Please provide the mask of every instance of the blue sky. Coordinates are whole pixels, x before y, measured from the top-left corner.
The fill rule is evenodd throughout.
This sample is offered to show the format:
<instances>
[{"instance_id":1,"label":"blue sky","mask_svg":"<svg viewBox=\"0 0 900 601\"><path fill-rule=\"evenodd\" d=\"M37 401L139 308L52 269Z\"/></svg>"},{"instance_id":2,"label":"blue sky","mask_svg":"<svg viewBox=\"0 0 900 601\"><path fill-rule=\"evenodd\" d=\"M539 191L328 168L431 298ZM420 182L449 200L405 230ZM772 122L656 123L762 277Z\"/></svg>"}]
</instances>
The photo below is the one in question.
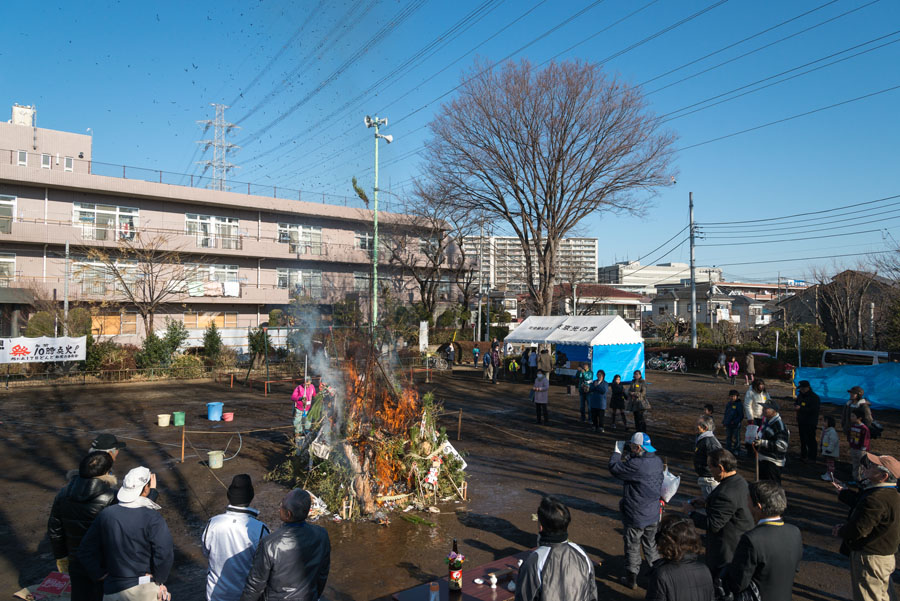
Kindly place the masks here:
<instances>
[{"instance_id":1,"label":"blue sky","mask_svg":"<svg viewBox=\"0 0 900 601\"><path fill-rule=\"evenodd\" d=\"M229 138L243 147L232 159L240 167L233 179L304 190L305 197L352 196L351 176L371 187L372 142L362 116L376 113L388 117L395 144L381 147L382 189L399 195L415 175L430 119L477 56L494 61L510 56L542 63L552 58L605 61L605 68L631 84L643 84L652 112L665 114L804 65L781 78L817 67L821 69L668 122L682 148L900 85L900 4L892 0L741 1L589 0L471 0L448 3L434 0L197 2L41 3L42 8L23 11L7 3L0 10L0 102L38 105L38 126L77 132L93 131L95 160L187 173L200 173L196 141L205 136L195 121L212 117L211 101L230 104L225 116L242 127ZM687 192L693 192L697 222L734 222L831 209L899 194L898 156L900 88L772 126L681 151L675 157L677 184L661 191L644 217L597 215L583 224L582 233L600 238L600 264L645 255L687 225ZM865 206L838 230L829 218L843 212L814 215L804 234L793 234L792 220L701 228L707 237L697 249L698 264L722 265L728 277L755 280L807 276L813 266L851 263L862 257L810 260L789 259L887 250L900 238L900 213L886 213L897 199ZM688 249L679 236L643 261L687 261Z\"/></svg>"}]
</instances>

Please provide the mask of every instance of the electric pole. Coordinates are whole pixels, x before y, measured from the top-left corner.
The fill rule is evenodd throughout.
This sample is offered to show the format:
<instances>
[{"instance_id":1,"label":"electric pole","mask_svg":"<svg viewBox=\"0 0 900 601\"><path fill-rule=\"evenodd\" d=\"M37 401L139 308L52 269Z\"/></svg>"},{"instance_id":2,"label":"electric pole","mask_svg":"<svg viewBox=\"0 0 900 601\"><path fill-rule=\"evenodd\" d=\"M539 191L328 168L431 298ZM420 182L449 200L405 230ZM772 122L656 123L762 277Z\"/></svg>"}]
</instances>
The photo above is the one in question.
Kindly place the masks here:
<instances>
[{"instance_id":1,"label":"electric pole","mask_svg":"<svg viewBox=\"0 0 900 601\"><path fill-rule=\"evenodd\" d=\"M241 147L226 141L226 136L234 129L241 128L233 123L226 123L224 113L227 105L211 103L215 110L215 118L211 120L200 120L196 122L204 125L204 134L211 126L214 130L214 138L196 142L204 145L204 152L211 147L213 148L213 160L198 161L197 164L204 165L207 169L212 168L212 176L208 188L220 191L227 191L231 188L226 185L227 173L239 167L227 161L227 155Z\"/></svg>"},{"instance_id":2,"label":"electric pole","mask_svg":"<svg viewBox=\"0 0 900 601\"><path fill-rule=\"evenodd\" d=\"M63 332L64 336L68 336L68 323L69 301L69 275L70 257L69 242L67 239L65 247L65 269L64 292L64 315Z\"/></svg>"},{"instance_id":3,"label":"electric pole","mask_svg":"<svg viewBox=\"0 0 900 601\"><path fill-rule=\"evenodd\" d=\"M690 265L691 311L691 347L695 349L698 347L696 317L697 313L697 309L695 269L695 238L694 209L692 192L689 192L689 217L690 239Z\"/></svg>"}]
</instances>

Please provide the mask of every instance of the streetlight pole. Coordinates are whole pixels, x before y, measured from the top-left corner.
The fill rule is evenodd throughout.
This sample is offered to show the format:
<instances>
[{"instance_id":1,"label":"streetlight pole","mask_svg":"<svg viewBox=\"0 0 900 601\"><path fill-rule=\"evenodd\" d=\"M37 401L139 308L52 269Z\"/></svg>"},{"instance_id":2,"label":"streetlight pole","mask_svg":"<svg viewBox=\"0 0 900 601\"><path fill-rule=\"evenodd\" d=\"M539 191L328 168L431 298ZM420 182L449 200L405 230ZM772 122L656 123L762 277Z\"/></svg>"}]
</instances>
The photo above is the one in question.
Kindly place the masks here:
<instances>
[{"instance_id":1,"label":"streetlight pole","mask_svg":"<svg viewBox=\"0 0 900 601\"><path fill-rule=\"evenodd\" d=\"M388 122L388 118L378 118L377 115L373 118L367 115L364 121L367 128L374 128L375 153L373 202L374 206L373 227L373 277L372 318L372 328L374 333L378 317L378 276L377 272L378 258L378 171L379 165L378 156L379 138L385 139L387 143L391 143L394 138L390 135L384 135L380 134L379 130L381 126L387 126Z\"/></svg>"}]
</instances>

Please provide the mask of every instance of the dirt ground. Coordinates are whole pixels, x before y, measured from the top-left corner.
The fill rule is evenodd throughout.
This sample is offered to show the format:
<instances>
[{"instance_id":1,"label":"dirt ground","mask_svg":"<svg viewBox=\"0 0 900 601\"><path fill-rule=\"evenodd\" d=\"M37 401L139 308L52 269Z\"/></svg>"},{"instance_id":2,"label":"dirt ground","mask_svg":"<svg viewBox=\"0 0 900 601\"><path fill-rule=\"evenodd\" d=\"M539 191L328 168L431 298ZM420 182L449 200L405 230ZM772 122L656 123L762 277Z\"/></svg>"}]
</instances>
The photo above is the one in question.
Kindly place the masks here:
<instances>
[{"instance_id":1,"label":"dirt ground","mask_svg":"<svg viewBox=\"0 0 900 601\"><path fill-rule=\"evenodd\" d=\"M55 567L45 528L50 505L68 470L75 468L95 435L104 430L125 439L129 445L119 456L113 472L121 478L132 467L145 464L158 474L162 511L176 542L176 564L168 585L177 601L204 599L206 565L198 542L207 518L225 509L225 487L235 473L252 475L257 493L254 503L269 526L277 526L277 507L286 489L263 481L262 475L282 461L289 444L285 428L245 434L240 441L228 431L282 427L290 423L289 391L285 386L264 398L261 394L204 381L16 390L0 393L0 595L10 595L21 587L35 583ZM375 599L446 574L444 559L454 537L475 566L534 546L538 526L532 517L543 493L561 497L572 510L571 539L583 546L597 565L597 581L602 599L643 599L644 590L624 590L616 581L624 568L621 529L617 508L622 486L608 474L606 465L615 441L625 437L621 430L597 435L578 422L578 398L557 385L551 389L549 426L536 426L526 384L482 382L474 370L461 368L422 389L433 389L450 414L463 409L462 440L453 442L469 462L469 503L444 503L439 515L427 515L438 527L417 526L396 518L390 524L318 522L327 528L332 542L332 569L325 598L329 600ZM821 601L850 598L848 565L829 530L846 516L831 485L819 479L824 466L799 463L797 436L792 435L790 460L783 474L789 501L787 519L802 529L805 547L804 560L794 586L794 598ZM675 505L698 493L692 469L693 436L690 429L704 402L716 404L718 420L730 385L707 375L650 373L649 429L656 447L674 472L684 477ZM185 463L180 463L180 429L156 427L156 414L186 410L189 428L212 433L191 435ZM873 445L878 453L897 454L900 413L877 412L886 434ZM240 453L214 473L205 467L206 450L227 448L227 457L240 445ZM220 401L236 415L233 423L206 421L205 402ZM786 422L795 434L796 423L790 402L782 402ZM769 387L777 397L790 395L789 386ZM451 414L444 423L455 439L456 417ZM751 480L753 465L746 459L741 472ZM850 472L847 463L838 463L839 476ZM839 414L839 407L826 405L824 411Z\"/></svg>"}]
</instances>

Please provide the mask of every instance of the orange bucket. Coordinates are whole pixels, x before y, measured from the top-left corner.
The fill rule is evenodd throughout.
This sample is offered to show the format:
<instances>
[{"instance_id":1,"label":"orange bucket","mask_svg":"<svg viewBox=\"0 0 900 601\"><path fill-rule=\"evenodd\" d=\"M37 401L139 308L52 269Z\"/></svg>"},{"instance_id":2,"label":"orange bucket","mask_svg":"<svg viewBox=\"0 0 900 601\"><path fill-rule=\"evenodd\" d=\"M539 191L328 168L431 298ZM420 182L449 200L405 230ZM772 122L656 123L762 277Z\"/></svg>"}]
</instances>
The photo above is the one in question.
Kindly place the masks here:
<instances>
[{"instance_id":1,"label":"orange bucket","mask_svg":"<svg viewBox=\"0 0 900 601\"><path fill-rule=\"evenodd\" d=\"M233 421L234 417L234 413L232 412L227 412L222 414L222 417L223 421L229 422Z\"/></svg>"}]
</instances>

